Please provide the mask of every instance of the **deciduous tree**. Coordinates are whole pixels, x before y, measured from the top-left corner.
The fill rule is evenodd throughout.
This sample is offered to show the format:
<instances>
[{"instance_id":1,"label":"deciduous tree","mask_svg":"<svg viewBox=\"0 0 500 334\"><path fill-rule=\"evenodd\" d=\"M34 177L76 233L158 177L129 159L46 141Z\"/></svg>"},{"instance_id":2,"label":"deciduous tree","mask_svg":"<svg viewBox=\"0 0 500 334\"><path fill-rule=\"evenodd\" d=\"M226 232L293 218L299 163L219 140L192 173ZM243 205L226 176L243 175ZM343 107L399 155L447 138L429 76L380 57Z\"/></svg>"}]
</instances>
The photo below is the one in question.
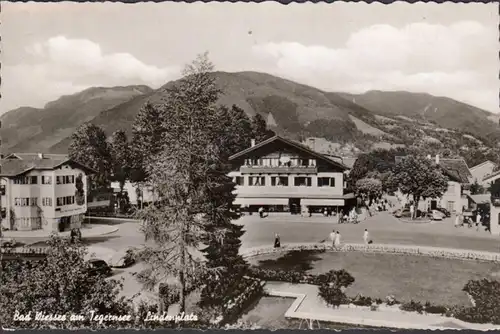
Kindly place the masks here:
<instances>
[{"instance_id":1,"label":"deciduous tree","mask_svg":"<svg viewBox=\"0 0 500 334\"><path fill-rule=\"evenodd\" d=\"M371 205L374 199L379 198L382 194L382 181L372 178L364 178L356 181L356 190L358 194L366 197L369 201L369 205Z\"/></svg>"},{"instance_id":2,"label":"deciduous tree","mask_svg":"<svg viewBox=\"0 0 500 334\"><path fill-rule=\"evenodd\" d=\"M89 318L91 313L123 315L132 314L133 310L129 301L119 295L122 285L119 281L106 279L100 275L92 275L89 264L85 259L88 250L80 244L73 244L66 240L53 236L48 243L48 256L42 260L13 260L1 262L3 267L0 288L0 322L4 327L45 328L63 328L72 329L86 327L100 327L98 322L90 323ZM31 312L32 320L36 313L63 315L67 316L67 321L16 321L13 317L16 312L20 314L27 314ZM85 319L81 321L69 321L70 314L77 315L83 315ZM119 322L103 323L103 326L119 327Z\"/></svg>"},{"instance_id":3,"label":"deciduous tree","mask_svg":"<svg viewBox=\"0 0 500 334\"><path fill-rule=\"evenodd\" d=\"M257 143L261 142L265 140L274 136L275 134L272 130L268 129L266 120L259 114L257 113L251 120L253 139L255 139Z\"/></svg>"},{"instance_id":4,"label":"deciduous tree","mask_svg":"<svg viewBox=\"0 0 500 334\"><path fill-rule=\"evenodd\" d=\"M100 127L90 123L82 124L71 137L71 142L69 148L69 157L95 170L97 173L89 177L90 189L101 188L107 188L111 180L111 156L109 144L106 140L106 134Z\"/></svg>"},{"instance_id":5,"label":"deciduous tree","mask_svg":"<svg viewBox=\"0 0 500 334\"><path fill-rule=\"evenodd\" d=\"M404 157L394 168L391 182L398 187L401 192L406 195L412 195L416 207L418 207L419 199L434 198L440 198L446 192L448 185L448 180L436 164L424 157L422 157L409 155Z\"/></svg>"},{"instance_id":6,"label":"deciduous tree","mask_svg":"<svg viewBox=\"0 0 500 334\"><path fill-rule=\"evenodd\" d=\"M121 130L114 132L111 138L110 147L112 159L113 175L113 180L119 182L120 192L123 192L123 190L125 183L130 177L131 152L127 137L125 132Z\"/></svg>"},{"instance_id":7,"label":"deciduous tree","mask_svg":"<svg viewBox=\"0 0 500 334\"><path fill-rule=\"evenodd\" d=\"M146 168L150 159L161 152L163 144L163 137L166 130L164 126L166 121L164 111L160 105L147 102L139 111L134 121L132 129L131 152L132 159L131 170L131 180L134 182L141 182L146 180Z\"/></svg>"}]
</instances>

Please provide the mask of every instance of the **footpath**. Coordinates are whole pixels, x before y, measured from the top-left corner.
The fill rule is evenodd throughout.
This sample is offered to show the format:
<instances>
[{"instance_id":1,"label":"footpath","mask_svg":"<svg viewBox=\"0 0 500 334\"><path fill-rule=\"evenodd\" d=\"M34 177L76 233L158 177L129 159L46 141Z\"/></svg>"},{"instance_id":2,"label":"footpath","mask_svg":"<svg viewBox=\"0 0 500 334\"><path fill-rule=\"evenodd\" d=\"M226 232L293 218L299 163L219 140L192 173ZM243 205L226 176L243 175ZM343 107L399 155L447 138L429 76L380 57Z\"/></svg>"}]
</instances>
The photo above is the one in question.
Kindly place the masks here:
<instances>
[{"instance_id":1,"label":"footpath","mask_svg":"<svg viewBox=\"0 0 500 334\"><path fill-rule=\"evenodd\" d=\"M292 318L301 319L309 321L320 321L377 327L405 329L436 330L451 329L496 330L500 329L500 326L496 326L491 324L479 324L467 323L457 319L433 314L421 314L414 312L406 312L402 311L397 308L386 307L375 311L360 307L350 307L346 305L339 308L329 307L318 295L318 287L313 285L305 284L294 284L279 282L267 282L265 286L265 290L268 295L272 296L288 298L295 298L295 300L289 309L285 312L285 318Z\"/></svg>"},{"instance_id":2,"label":"footpath","mask_svg":"<svg viewBox=\"0 0 500 334\"><path fill-rule=\"evenodd\" d=\"M3 237L7 239L20 239L27 240L44 239L49 238L53 234L63 237L70 237L70 231L58 232L49 231L43 230L34 230L32 231L3 231ZM110 234L118 231L118 227L110 225L92 224L83 226L80 230L82 234L82 238L90 238L97 237Z\"/></svg>"}]
</instances>

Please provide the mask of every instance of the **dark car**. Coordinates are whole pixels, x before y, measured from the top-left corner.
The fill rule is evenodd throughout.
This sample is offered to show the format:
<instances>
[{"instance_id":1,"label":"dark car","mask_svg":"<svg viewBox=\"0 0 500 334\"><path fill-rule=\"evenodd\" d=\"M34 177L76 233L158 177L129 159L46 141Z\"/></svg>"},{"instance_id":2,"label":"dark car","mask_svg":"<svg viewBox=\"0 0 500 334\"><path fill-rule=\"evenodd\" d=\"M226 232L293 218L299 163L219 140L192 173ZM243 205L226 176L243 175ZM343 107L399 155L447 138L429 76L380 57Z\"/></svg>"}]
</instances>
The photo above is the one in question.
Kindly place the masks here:
<instances>
[{"instance_id":1,"label":"dark car","mask_svg":"<svg viewBox=\"0 0 500 334\"><path fill-rule=\"evenodd\" d=\"M112 270L110 266L103 260L99 259L92 259L90 260L89 261L90 267L89 271L91 275L102 275L106 277L108 277L112 275Z\"/></svg>"},{"instance_id":2,"label":"dark car","mask_svg":"<svg viewBox=\"0 0 500 334\"><path fill-rule=\"evenodd\" d=\"M451 214L447 209L443 208L436 208L435 210L439 211L445 215L445 217L451 217Z\"/></svg>"}]
</instances>

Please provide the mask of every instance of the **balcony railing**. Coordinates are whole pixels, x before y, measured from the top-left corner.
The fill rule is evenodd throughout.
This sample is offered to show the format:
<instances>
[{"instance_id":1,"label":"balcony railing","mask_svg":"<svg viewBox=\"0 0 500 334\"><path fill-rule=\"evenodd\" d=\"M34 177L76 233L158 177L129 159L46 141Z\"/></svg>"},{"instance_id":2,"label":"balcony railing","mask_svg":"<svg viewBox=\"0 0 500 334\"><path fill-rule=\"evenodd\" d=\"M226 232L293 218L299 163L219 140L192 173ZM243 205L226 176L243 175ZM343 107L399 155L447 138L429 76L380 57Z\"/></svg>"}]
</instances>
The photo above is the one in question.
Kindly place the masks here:
<instances>
[{"instance_id":1,"label":"balcony railing","mask_svg":"<svg viewBox=\"0 0 500 334\"><path fill-rule=\"evenodd\" d=\"M243 166L239 169L241 173L292 173L317 174L317 167L311 166L254 166Z\"/></svg>"},{"instance_id":2,"label":"balcony railing","mask_svg":"<svg viewBox=\"0 0 500 334\"><path fill-rule=\"evenodd\" d=\"M492 205L496 207L500 207L500 196L491 196L491 201Z\"/></svg>"}]
</instances>

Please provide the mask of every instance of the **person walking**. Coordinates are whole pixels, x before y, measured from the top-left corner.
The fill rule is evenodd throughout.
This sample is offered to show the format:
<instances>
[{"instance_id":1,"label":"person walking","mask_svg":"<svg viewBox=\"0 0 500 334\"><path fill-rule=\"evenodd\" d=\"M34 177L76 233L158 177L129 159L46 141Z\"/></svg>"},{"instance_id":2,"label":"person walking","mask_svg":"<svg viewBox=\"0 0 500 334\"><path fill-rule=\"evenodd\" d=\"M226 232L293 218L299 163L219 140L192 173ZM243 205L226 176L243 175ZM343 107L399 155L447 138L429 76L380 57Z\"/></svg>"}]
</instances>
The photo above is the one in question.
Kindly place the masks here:
<instances>
[{"instance_id":1,"label":"person walking","mask_svg":"<svg viewBox=\"0 0 500 334\"><path fill-rule=\"evenodd\" d=\"M477 211L476 220L476 231L479 231L479 229L481 222L481 215L479 211Z\"/></svg>"},{"instance_id":2,"label":"person walking","mask_svg":"<svg viewBox=\"0 0 500 334\"><path fill-rule=\"evenodd\" d=\"M414 218L414 211L415 209L413 203L411 203L410 208L410 219L413 220Z\"/></svg>"},{"instance_id":3,"label":"person walking","mask_svg":"<svg viewBox=\"0 0 500 334\"><path fill-rule=\"evenodd\" d=\"M258 210L260 218L263 218L264 216L264 208L262 207L261 206Z\"/></svg>"},{"instance_id":4,"label":"person walking","mask_svg":"<svg viewBox=\"0 0 500 334\"><path fill-rule=\"evenodd\" d=\"M334 245L336 248L340 246L341 242L341 236L338 230L336 233L335 242L334 240Z\"/></svg>"},{"instance_id":5,"label":"person walking","mask_svg":"<svg viewBox=\"0 0 500 334\"><path fill-rule=\"evenodd\" d=\"M280 248L280 237L278 233L276 233L275 236L274 244L274 248Z\"/></svg>"},{"instance_id":6,"label":"person walking","mask_svg":"<svg viewBox=\"0 0 500 334\"><path fill-rule=\"evenodd\" d=\"M338 224L342 224L343 222L344 217L343 215L343 211L342 209L339 213L338 220Z\"/></svg>"},{"instance_id":7,"label":"person walking","mask_svg":"<svg viewBox=\"0 0 500 334\"><path fill-rule=\"evenodd\" d=\"M331 242L332 248L335 246L336 232L335 230L334 230L330 233L329 238Z\"/></svg>"},{"instance_id":8,"label":"person walking","mask_svg":"<svg viewBox=\"0 0 500 334\"><path fill-rule=\"evenodd\" d=\"M457 213L455 219L454 227L456 228L460 226L461 216L461 214L459 213Z\"/></svg>"},{"instance_id":9,"label":"person walking","mask_svg":"<svg viewBox=\"0 0 500 334\"><path fill-rule=\"evenodd\" d=\"M365 245L367 245L369 241L369 233L367 229L364 230L363 238Z\"/></svg>"}]
</instances>

